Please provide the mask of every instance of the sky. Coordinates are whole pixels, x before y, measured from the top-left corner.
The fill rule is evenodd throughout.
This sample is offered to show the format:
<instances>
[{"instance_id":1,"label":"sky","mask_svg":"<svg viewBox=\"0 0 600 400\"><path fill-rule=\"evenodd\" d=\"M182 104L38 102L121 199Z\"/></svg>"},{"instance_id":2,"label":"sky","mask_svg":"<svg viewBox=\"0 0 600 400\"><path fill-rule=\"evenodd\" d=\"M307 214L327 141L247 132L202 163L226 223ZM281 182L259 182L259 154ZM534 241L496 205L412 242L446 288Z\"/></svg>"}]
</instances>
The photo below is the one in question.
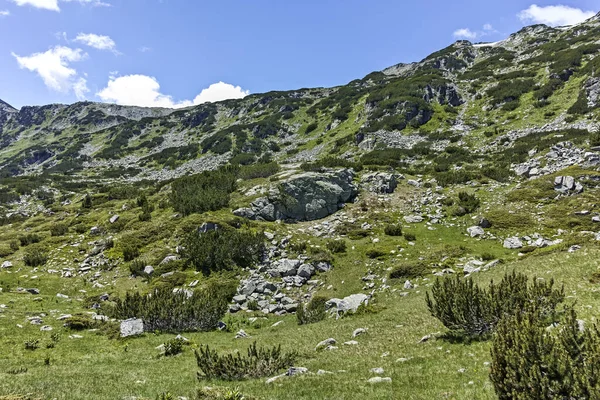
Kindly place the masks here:
<instances>
[{"instance_id":1,"label":"sky","mask_svg":"<svg viewBox=\"0 0 600 400\"><path fill-rule=\"evenodd\" d=\"M599 0L561 1L543 1L419 0L113 0L0 0L0 98L16 107L54 103L71 103L84 100L143 106L182 107L275 90L290 90L309 87L329 87L343 84L397 63L418 61L461 38L476 42L491 42L501 40L524 26L539 23L555 26L579 23L600 11Z\"/></svg>"}]
</instances>

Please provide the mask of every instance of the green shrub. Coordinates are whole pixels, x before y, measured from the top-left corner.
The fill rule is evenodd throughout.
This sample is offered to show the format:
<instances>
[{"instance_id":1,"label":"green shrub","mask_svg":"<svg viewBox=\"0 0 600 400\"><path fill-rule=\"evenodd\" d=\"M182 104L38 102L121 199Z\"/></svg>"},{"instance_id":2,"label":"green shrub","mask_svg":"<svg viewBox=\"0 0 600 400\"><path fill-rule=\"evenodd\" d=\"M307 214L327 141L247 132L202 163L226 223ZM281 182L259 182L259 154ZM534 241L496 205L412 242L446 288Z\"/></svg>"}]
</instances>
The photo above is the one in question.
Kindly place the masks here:
<instances>
[{"instance_id":1,"label":"green shrub","mask_svg":"<svg viewBox=\"0 0 600 400\"><path fill-rule=\"evenodd\" d=\"M32 351L37 349L40 347L39 344L40 340L38 339L31 339L24 342L24 346L26 350L30 350Z\"/></svg>"},{"instance_id":2,"label":"green shrub","mask_svg":"<svg viewBox=\"0 0 600 400\"><path fill-rule=\"evenodd\" d=\"M170 199L171 203L175 210L185 215L218 210L229 205L230 194L236 189L237 174L239 167L224 167L218 170L204 172L196 175L183 177L173 181Z\"/></svg>"},{"instance_id":3,"label":"green shrub","mask_svg":"<svg viewBox=\"0 0 600 400\"><path fill-rule=\"evenodd\" d=\"M0 245L0 258L3 258L11 255L15 253L15 250L14 250L9 246L2 244L4 245Z\"/></svg>"},{"instance_id":4,"label":"green shrub","mask_svg":"<svg viewBox=\"0 0 600 400\"><path fill-rule=\"evenodd\" d=\"M27 248L24 253L23 260L26 266L37 267L44 265L48 260L48 256L45 247L32 245Z\"/></svg>"},{"instance_id":5,"label":"green shrub","mask_svg":"<svg viewBox=\"0 0 600 400\"><path fill-rule=\"evenodd\" d=\"M243 166L240 170L238 175L240 179L246 180L260 178L267 178L272 176L279 172L280 168L278 162L271 162L267 163L258 163L250 165Z\"/></svg>"},{"instance_id":6,"label":"green shrub","mask_svg":"<svg viewBox=\"0 0 600 400\"><path fill-rule=\"evenodd\" d=\"M296 312L296 316L298 325L302 325L314 323L322 321L326 318L326 303L328 299L322 296L314 296L308 304L300 304Z\"/></svg>"},{"instance_id":7,"label":"green shrub","mask_svg":"<svg viewBox=\"0 0 600 400\"><path fill-rule=\"evenodd\" d=\"M384 229L384 233L389 236L402 236L402 226L398 224L387 224Z\"/></svg>"},{"instance_id":8,"label":"green shrub","mask_svg":"<svg viewBox=\"0 0 600 400\"><path fill-rule=\"evenodd\" d=\"M231 270L237 267L250 267L259 260L264 251L264 235L260 232L256 233L246 229L228 229L220 227L219 229L203 233L196 231L191 232L184 238L184 245L183 258L186 259L187 264L207 275L213 272L227 270Z\"/></svg>"},{"instance_id":9,"label":"green shrub","mask_svg":"<svg viewBox=\"0 0 600 400\"><path fill-rule=\"evenodd\" d=\"M305 133L308 134L314 131L318 128L318 124L315 122L308 124L306 128Z\"/></svg>"},{"instance_id":10,"label":"green shrub","mask_svg":"<svg viewBox=\"0 0 600 400\"><path fill-rule=\"evenodd\" d=\"M18 238L19 241L21 246L27 246L31 244L38 243L41 241L41 237L37 234L31 233L29 233L24 235L20 235Z\"/></svg>"},{"instance_id":11,"label":"green shrub","mask_svg":"<svg viewBox=\"0 0 600 400\"><path fill-rule=\"evenodd\" d=\"M82 208L85 209L91 209L93 204L91 195L87 193L82 201Z\"/></svg>"},{"instance_id":12,"label":"green shrub","mask_svg":"<svg viewBox=\"0 0 600 400\"><path fill-rule=\"evenodd\" d=\"M441 280L437 279L432 288L426 295L426 301L431 315L440 320L449 330L452 335L469 338L476 337L486 337L493 332L502 317L531 311L536 313L539 319L545 321L546 325L554 321L557 313L556 307L565 300L564 289L553 289L554 281L545 282L535 279L529 285L527 276L513 272L512 274L506 274L500 283L496 284L492 281L488 288L481 288L470 278L462 279L458 276Z\"/></svg>"},{"instance_id":13,"label":"green shrub","mask_svg":"<svg viewBox=\"0 0 600 400\"><path fill-rule=\"evenodd\" d=\"M183 352L183 347L185 343L183 339L177 338L165 342L163 345L164 347L164 355L168 357L169 356L174 356L179 354Z\"/></svg>"},{"instance_id":14,"label":"green shrub","mask_svg":"<svg viewBox=\"0 0 600 400\"><path fill-rule=\"evenodd\" d=\"M144 260L136 259L135 259L130 262L129 263L129 270L131 275L134 276L145 277L146 275L144 271L145 268L147 264Z\"/></svg>"},{"instance_id":15,"label":"green shrub","mask_svg":"<svg viewBox=\"0 0 600 400\"><path fill-rule=\"evenodd\" d=\"M346 241L342 240L329 240L326 244L327 249L332 253L334 254L341 253L345 253L347 249Z\"/></svg>"},{"instance_id":16,"label":"green shrub","mask_svg":"<svg viewBox=\"0 0 600 400\"><path fill-rule=\"evenodd\" d=\"M183 290L173 292L172 288L159 288L147 294L141 294L137 292L127 292L124 299L116 299L113 307L106 310L108 315L118 319L141 318L144 322L144 330L148 332L158 331L163 332L206 331L215 329L227 310L229 302L233 296L235 289L231 290L231 285L227 285L214 283L203 289L198 289L192 292L190 296Z\"/></svg>"},{"instance_id":17,"label":"green shrub","mask_svg":"<svg viewBox=\"0 0 600 400\"><path fill-rule=\"evenodd\" d=\"M64 320L64 325L72 330L80 331L95 328L101 322L92 319L91 316L82 314L76 314Z\"/></svg>"},{"instance_id":18,"label":"green shrub","mask_svg":"<svg viewBox=\"0 0 600 400\"><path fill-rule=\"evenodd\" d=\"M219 355L215 350L211 350L208 345L202 347L195 352L197 364L200 370L197 375L199 380L213 379L226 380L239 380L253 378L258 378L271 376L293 365L297 357L296 352L283 352L280 346L269 348L258 348L254 342L249 348L246 355L242 355L242 353Z\"/></svg>"},{"instance_id":19,"label":"green shrub","mask_svg":"<svg viewBox=\"0 0 600 400\"><path fill-rule=\"evenodd\" d=\"M52 236L54 237L63 236L68 233L68 225L63 223L57 223L52 225L50 229L51 235Z\"/></svg>"},{"instance_id":20,"label":"green shrub","mask_svg":"<svg viewBox=\"0 0 600 400\"><path fill-rule=\"evenodd\" d=\"M368 258L373 259L379 258L385 256L387 253L377 249L369 249L365 254Z\"/></svg>"},{"instance_id":21,"label":"green shrub","mask_svg":"<svg viewBox=\"0 0 600 400\"><path fill-rule=\"evenodd\" d=\"M122 247L123 256L125 261L128 262L133 260L138 257L139 257L140 253L139 244L140 243L134 242L130 243L125 243Z\"/></svg>"},{"instance_id":22,"label":"green shrub","mask_svg":"<svg viewBox=\"0 0 600 400\"><path fill-rule=\"evenodd\" d=\"M412 233L406 232L404 232L403 236L405 240L411 242L416 241L416 235Z\"/></svg>"},{"instance_id":23,"label":"green shrub","mask_svg":"<svg viewBox=\"0 0 600 400\"><path fill-rule=\"evenodd\" d=\"M501 321L494 337L491 353L492 359L490 377L496 393L500 399L600 399L600 335L596 326L581 330L574 310L570 309L566 314L563 322L549 332L545 325L541 324L535 312L529 312L524 314L518 313L508 316Z\"/></svg>"},{"instance_id":24,"label":"green shrub","mask_svg":"<svg viewBox=\"0 0 600 400\"><path fill-rule=\"evenodd\" d=\"M426 275L428 272L427 266L422 263L408 263L395 267L390 273L390 279L408 279L420 277Z\"/></svg>"},{"instance_id":25,"label":"green shrub","mask_svg":"<svg viewBox=\"0 0 600 400\"><path fill-rule=\"evenodd\" d=\"M465 210L467 214L471 214L479 208L480 204L480 200L474 195L470 194L466 192L459 192L458 197L459 200L457 204Z\"/></svg>"}]
</instances>

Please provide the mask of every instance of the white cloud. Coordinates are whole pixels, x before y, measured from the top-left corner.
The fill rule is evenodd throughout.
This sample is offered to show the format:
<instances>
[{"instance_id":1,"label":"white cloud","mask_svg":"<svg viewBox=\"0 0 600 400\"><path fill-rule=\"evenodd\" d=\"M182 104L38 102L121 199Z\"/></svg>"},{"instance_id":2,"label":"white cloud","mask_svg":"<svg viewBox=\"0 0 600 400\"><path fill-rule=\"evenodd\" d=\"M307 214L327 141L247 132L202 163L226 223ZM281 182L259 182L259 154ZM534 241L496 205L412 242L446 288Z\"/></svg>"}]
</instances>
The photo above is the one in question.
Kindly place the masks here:
<instances>
[{"instance_id":1,"label":"white cloud","mask_svg":"<svg viewBox=\"0 0 600 400\"><path fill-rule=\"evenodd\" d=\"M10 11L6 10L0 10L0 17L5 17L10 15Z\"/></svg>"},{"instance_id":2,"label":"white cloud","mask_svg":"<svg viewBox=\"0 0 600 400\"><path fill-rule=\"evenodd\" d=\"M116 43L109 36L93 34L94 33L83 34L85 33L79 33L73 41L79 42L91 47L101 50L106 50L111 51L117 53L116 48Z\"/></svg>"},{"instance_id":3,"label":"white cloud","mask_svg":"<svg viewBox=\"0 0 600 400\"><path fill-rule=\"evenodd\" d=\"M19 6L33 6L31 7L42 9L54 11L60 11L59 0L14 0L12 1ZM83 5L98 6L110 6L110 4L106 3L101 0L60 0L62 2L75 2Z\"/></svg>"},{"instance_id":4,"label":"white cloud","mask_svg":"<svg viewBox=\"0 0 600 400\"><path fill-rule=\"evenodd\" d=\"M56 11L60 11L58 4L58 0L12 0L19 6L24 6L28 5L36 8L49 10Z\"/></svg>"},{"instance_id":5,"label":"white cloud","mask_svg":"<svg viewBox=\"0 0 600 400\"><path fill-rule=\"evenodd\" d=\"M494 29L492 25L488 23L485 23L483 27L484 31L494 31Z\"/></svg>"},{"instance_id":6,"label":"white cloud","mask_svg":"<svg viewBox=\"0 0 600 400\"><path fill-rule=\"evenodd\" d=\"M143 47L138 48L138 51L144 53L149 52L153 50L151 47L145 46L141 46Z\"/></svg>"},{"instance_id":7,"label":"white cloud","mask_svg":"<svg viewBox=\"0 0 600 400\"><path fill-rule=\"evenodd\" d=\"M478 34L474 32L467 28L463 28L456 30L453 34L454 37L458 39L467 39L472 40L477 38Z\"/></svg>"},{"instance_id":8,"label":"white cloud","mask_svg":"<svg viewBox=\"0 0 600 400\"><path fill-rule=\"evenodd\" d=\"M84 60L88 56L80 49L74 49L63 46L57 46L42 53L35 53L28 56L22 56L12 53L21 68L37 73L42 79L47 87L53 90L64 93L68 93L72 91L79 99L83 99L88 91L85 78L79 77L77 72L74 68L70 67L70 63Z\"/></svg>"},{"instance_id":9,"label":"white cloud","mask_svg":"<svg viewBox=\"0 0 600 400\"><path fill-rule=\"evenodd\" d=\"M209 102L214 102L229 99L237 99L242 98L250 94L250 91L244 90L239 86L235 86L227 83L221 82L216 83L212 84L207 88L202 90L200 94L194 98L194 104L199 104Z\"/></svg>"},{"instance_id":10,"label":"white cloud","mask_svg":"<svg viewBox=\"0 0 600 400\"><path fill-rule=\"evenodd\" d=\"M244 97L250 93L244 90L240 87L221 82L213 84L201 92L193 101L185 100L178 102L173 99L172 96L160 93L160 85L156 78L144 75L137 74L118 77L113 75L109 79L107 87L98 92L97 96L105 102L113 102L122 105L131 105L147 107L156 107L177 108L186 107L202 103Z\"/></svg>"},{"instance_id":11,"label":"white cloud","mask_svg":"<svg viewBox=\"0 0 600 400\"><path fill-rule=\"evenodd\" d=\"M532 23L545 24L551 26L556 26L571 25L580 23L594 16L596 12L592 11L584 11L584 10L563 5L547 6L539 6L535 4L522 11L518 14L518 18L524 23Z\"/></svg>"}]
</instances>

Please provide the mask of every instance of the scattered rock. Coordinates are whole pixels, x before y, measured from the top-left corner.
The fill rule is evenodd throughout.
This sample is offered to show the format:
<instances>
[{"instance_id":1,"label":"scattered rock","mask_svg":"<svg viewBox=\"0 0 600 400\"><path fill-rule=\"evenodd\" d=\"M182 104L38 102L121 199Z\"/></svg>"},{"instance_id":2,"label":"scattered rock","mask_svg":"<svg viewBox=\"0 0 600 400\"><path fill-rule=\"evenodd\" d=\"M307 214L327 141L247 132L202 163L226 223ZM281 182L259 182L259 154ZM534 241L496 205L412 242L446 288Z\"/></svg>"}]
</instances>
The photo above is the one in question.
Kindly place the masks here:
<instances>
[{"instance_id":1,"label":"scattered rock","mask_svg":"<svg viewBox=\"0 0 600 400\"><path fill-rule=\"evenodd\" d=\"M367 382L371 384L386 383L392 383L392 381L391 377L372 377L374 378L370 378Z\"/></svg>"},{"instance_id":2,"label":"scattered rock","mask_svg":"<svg viewBox=\"0 0 600 400\"><path fill-rule=\"evenodd\" d=\"M472 237L479 237L484 235L485 233L484 229L482 227L478 226L474 226L467 228L467 230L468 234Z\"/></svg>"},{"instance_id":3,"label":"scattered rock","mask_svg":"<svg viewBox=\"0 0 600 400\"><path fill-rule=\"evenodd\" d=\"M517 237L510 237L504 240L503 247L509 249L518 249L523 247L523 244L521 240Z\"/></svg>"},{"instance_id":4,"label":"scattered rock","mask_svg":"<svg viewBox=\"0 0 600 400\"><path fill-rule=\"evenodd\" d=\"M142 320L133 318L126 320L122 321L120 325L120 333L121 337L128 337L133 336L140 335L144 333L144 325Z\"/></svg>"},{"instance_id":5,"label":"scattered rock","mask_svg":"<svg viewBox=\"0 0 600 400\"><path fill-rule=\"evenodd\" d=\"M338 343L337 342L335 339L331 338L324 340L317 344L316 348L314 349L317 351L327 348L328 346L332 346Z\"/></svg>"},{"instance_id":6,"label":"scattered rock","mask_svg":"<svg viewBox=\"0 0 600 400\"><path fill-rule=\"evenodd\" d=\"M240 330L236 333L235 338L235 339L246 338L250 338L252 337L243 330Z\"/></svg>"},{"instance_id":7,"label":"scattered rock","mask_svg":"<svg viewBox=\"0 0 600 400\"><path fill-rule=\"evenodd\" d=\"M364 328L358 328L356 329L355 329L352 335L353 338L355 338L359 336L367 333L367 330Z\"/></svg>"},{"instance_id":8,"label":"scattered rock","mask_svg":"<svg viewBox=\"0 0 600 400\"><path fill-rule=\"evenodd\" d=\"M326 306L329 309L333 309L339 313L356 312L359 307L364 304L364 305L368 304L369 296L362 294L353 294L342 299L334 298L327 301Z\"/></svg>"}]
</instances>

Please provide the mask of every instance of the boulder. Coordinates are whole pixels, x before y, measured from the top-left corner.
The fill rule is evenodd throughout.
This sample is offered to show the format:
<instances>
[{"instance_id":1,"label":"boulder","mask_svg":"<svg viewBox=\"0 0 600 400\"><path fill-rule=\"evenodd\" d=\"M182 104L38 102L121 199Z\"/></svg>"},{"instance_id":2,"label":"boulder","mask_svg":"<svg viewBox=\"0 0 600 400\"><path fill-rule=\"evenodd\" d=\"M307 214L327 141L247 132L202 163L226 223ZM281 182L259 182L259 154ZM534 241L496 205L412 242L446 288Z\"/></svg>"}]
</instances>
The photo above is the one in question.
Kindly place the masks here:
<instances>
[{"instance_id":1,"label":"boulder","mask_svg":"<svg viewBox=\"0 0 600 400\"><path fill-rule=\"evenodd\" d=\"M320 262L316 264L316 270L322 273L330 271L333 267L332 265L326 262Z\"/></svg>"},{"instance_id":2,"label":"boulder","mask_svg":"<svg viewBox=\"0 0 600 400\"><path fill-rule=\"evenodd\" d=\"M503 247L509 249L518 249L523 247L523 244L521 240L517 237L510 237L504 240Z\"/></svg>"},{"instance_id":3,"label":"boulder","mask_svg":"<svg viewBox=\"0 0 600 400\"><path fill-rule=\"evenodd\" d=\"M269 274L274 277L287 277L294 276L298 273L298 269L301 265L301 261L296 259L281 259L274 264L274 269L269 270Z\"/></svg>"},{"instance_id":4,"label":"boulder","mask_svg":"<svg viewBox=\"0 0 600 400\"><path fill-rule=\"evenodd\" d=\"M404 221L407 223L419 223L423 221L425 219L421 216L415 215L411 216L404 216Z\"/></svg>"},{"instance_id":5,"label":"boulder","mask_svg":"<svg viewBox=\"0 0 600 400\"><path fill-rule=\"evenodd\" d=\"M154 272L154 268L152 266L148 265L144 267L144 273L147 275L152 275Z\"/></svg>"},{"instance_id":6,"label":"boulder","mask_svg":"<svg viewBox=\"0 0 600 400\"><path fill-rule=\"evenodd\" d=\"M13 266L12 262L8 261L5 261L1 264L0 268L5 269L7 269L13 267Z\"/></svg>"},{"instance_id":7,"label":"boulder","mask_svg":"<svg viewBox=\"0 0 600 400\"><path fill-rule=\"evenodd\" d=\"M234 215L260 220L273 221L277 220L294 221L309 221L323 218L334 213L344 206L343 204L353 200L358 193L357 187L353 184L354 172L350 169L342 169L337 171L321 172L310 172L294 175L270 189L268 196L255 200L249 208L234 210Z\"/></svg>"},{"instance_id":8,"label":"boulder","mask_svg":"<svg viewBox=\"0 0 600 400\"><path fill-rule=\"evenodd\" d=\"M572 194L581 194L584 190L583 185L575 180L575 178L571 176L557 176L554 181L554 187L555 191L565 195Z\"/></svg>"},{"instance_id":9,"label":"boulder","mask_svg":"<svg viewBox=\"0 0 600 400\"><path fill-rule=\"evenodd\" d=\"M328 346L332 346L336 344L337 342L336 340L332 338L328 338L328 339L322 341L318 343L315 349L316 351L324 349L328 347Z\"/></svg>"},{"instance_id":10,"label":"boulder","mask_svg":"<svg viewBox=\"0 0 600 400\"><path fill-rule=\"evenodd\" d=\"M393 193L396 188L398 184L398 177L400 176L392 173L379 172L375 172L367 174L362 177L362 183L365 188L369 191L375 193L384 194L388 194Z\"/></svg>"},{"instance_id":11,"label":"boulder","mask_svg":"<svg viewBox=\"0 0 600 400\"><path fill-rule=\"evenodd\" d=\"M467 231L471 237L479 237L484 235L485 233L484 229L482 227L478 226L474 226L467 228Z\"/></svg>"},{"instance_id":12,"label":"boulder","mask_svg":"<svg viewBox=\"0 0 600 400\"><path fill-rule=\"evenodd\" d=\"M315 268L310 264L304 264L300 266L298 270L297 275L307 279L310 279L314 273L315 272Z\"/></svg>"},{"instance_id":13,"label":"boulder","mask_svg":"<svg viewBox=\"0 0 600 400\"><path fill-rule=\"evenodd\" d=\"M116 214L112 216L111 217L109 220L110 223L113 224L117 222L119 220L120 216L117 214Z\"/></svg>"},{"instance_id":14,"label":"boulder","mask_svg":"<svg viewBox=\"0 0 600 400\"><path fill-rule=\"evenodd\" d=\"M209 222L205 222L207 223L203 223L198 229L198 232L201 233L206 233L210 231L214 231L218 229L219 229L219 225L215 223Z\"/></svg>"},{"instance_id":15,"label":"boulder","mask_svg":"<svg viewBox=\"0 0 600 400\"><path fill-rule=\"evenodd\" d=\"M364 304L368 304L369 296L362 294L353 294L342 299L334 298L326 302L326 307L329 309L334 309L335 311L344 313L349 312L356 312L359 307Z\"/></svg>"},{"instance_id":16,"label":"boulder","mask_svg":"<svg viewBox=\"0 0 600 400\"><path fill-rule=\"evenodd\" d=\"M144 325L142 320L134 318L122 321L120 325L120 337L127 337L139 335L143 334L144 330Z\"/></svg>"},{"instance_id":17,"label":"boulder","mask_svg":"<svg viewBox=\"0 0 600 400\"><path fill-rule=\"evenodd\" d=\"M492 225L490 221L485 218L481 218L479 221L478 226L484 229L488 229L492 227Z\"/></svg>"}]
</instances>

